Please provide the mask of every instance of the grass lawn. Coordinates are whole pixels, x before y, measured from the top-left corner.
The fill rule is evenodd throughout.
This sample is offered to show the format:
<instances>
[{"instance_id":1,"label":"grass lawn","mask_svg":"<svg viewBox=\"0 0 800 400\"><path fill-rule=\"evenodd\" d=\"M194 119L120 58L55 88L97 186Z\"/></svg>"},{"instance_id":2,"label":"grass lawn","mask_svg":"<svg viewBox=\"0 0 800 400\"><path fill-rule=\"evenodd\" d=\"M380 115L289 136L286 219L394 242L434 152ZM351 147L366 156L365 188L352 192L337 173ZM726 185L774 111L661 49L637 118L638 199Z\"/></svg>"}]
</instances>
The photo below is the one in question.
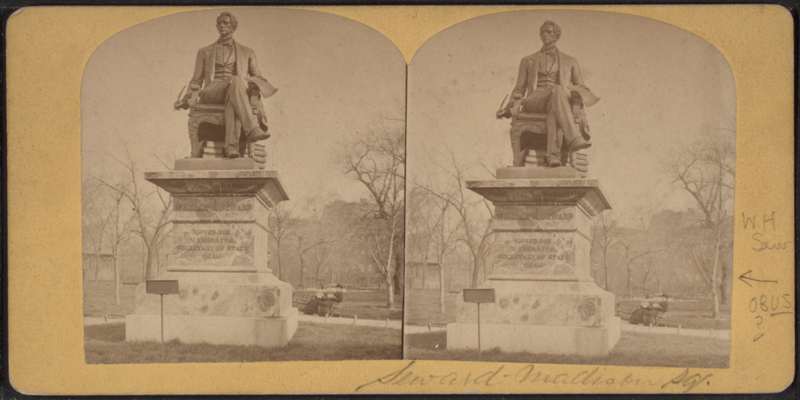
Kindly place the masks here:
<instances>
[{"instance_id":1,"label":"grass lawn","mask_svg":"<svg viewBox=\"0 0 800 400\"><path fill-rule=\"evenodd\" d=\"M128 315L134 313L135 295L135 285L120 285L120 304L114 305L114 294L113 281L84 281L83 291L84 297L84 316L101 317L105 315ZM341 305L342 317L353 318L356 314L359 319L392 320L402 320L402 295L395 294L395 309L390 311L387 307L388 289L373 291L359 291L345 292L344 300ZM313 295L316 291L295 291L295 297L305 295Z\"/></svg>"},{"instance_id":2,"label":"grass lawn","mask_svg":"<svg viewBox=\"0 0 800 400\"><path fill-rule=\"evenodd\" d=\"M405 303L405 323L409 325L425 326L429 323L433 326L444 326L449 323L455 322L457 294L453 294L445 293L445 314L439 313L439 293L438 289L427 289L425 290L408 290L406 294Z\"/></svg>"},{"instance_id":3,"label":"grass lawn","mask_svg":"<svg viewBox=\"0 0 800 400\"><path fill-rule=\"evenodd\" d=\"M424 326L429 323L433 326L444 326L449 323L456 321L456 311L455 307L457 294L445 294L445 314L439 313L438 304L439 295L437 289L428 289L426 290L416 290L408 292L405 301L405 323L409 325ZM680 326L687 329L730 329L731 306L720 305L721 318L717 320L712 319L712 300L685 301L674 301L669 303L669 310L665 315L667 326L674 327ZM619 304L627 304L638 305L642 300L620 300Z\"/></svg>"},{"instance_id":4,"label":"grass lawn","mask_svg":"<svg viewBox=\"0 0 800 400\"><path fill-rule=\"evenodd\" d=\"M401 330L347 325L328 325L300 322L296 334L285 348L264 348L256 346L196 344L184 344L177 341L171 341L164 344L164 356L162 360L162 345L157 342L125 342L125 324L114 324L85 326L85 360L87 364L177 363L190 362L249 362L272 361L337 360L402 359Z\"/></svg>"},{"instance_id":5,"label":"grass lawn","mask_svg":"<svg viewBox=\"0 0 800 400\"><path fill-rule=\"evenodd\" d=\"M730 329L731 325L731 305L720 305L720 319L716 320L712 318L713 301L710 299L706 300L684 301L670 301L668 310L664 315L667 326L672 327L680 326L689 329L718 329L716 330ZM621 300L617 303L621 305L637 305L641 303L641 300Z\"/></svg>"},{"instance_id":6,"label":"grass lawn","mask_svg":"<svg viewBox=\"0 0 800 400\"><path fill-rule=\"evenodd\" d=\"M135 292L136 286L128 285L120 285L120 304L114 305L114 285L113 281L83 281L83 299L84 309L83 314L86 316L101 317L105 315L127 315L134 313Z\"/></svg>"},{"instance_id":7,"label":"grass lawn","mask_svg":"<svg viewBox=\"0 0 800 400\"><path fill-rule=\"evenodd\" d=\"M724 340L686 336L640 333L622 331L620 340L607 357L592 357L534 354L526 352L512 353L503 352L496 348L482 352L482 361L554 364L621 365L630 366L691 367L700 368L729 368L730 348L729 341ZM446 331L436 331L423 333L405 335L406 359L477 361L477 350L446 350Z\"/></svg>"},{"instance_id":8,"label":"grass lawn","mask_svg":"<svg viewBox=\"0 0 800 400\"><path fill-rule=\"evenodd\" d=\"M341 302L340 309L343 318L352 318L357 315L359 319L389 320L401 320L403 315L402 304L402 295L395 294L395 309L391 310L387 308L388 293L387 289L372 291L350 291L344 292L344 300ZM294 299L311 296L317 292L314 290L306 290L304 291L294 291Z\"/></svg>"}]
</instances>

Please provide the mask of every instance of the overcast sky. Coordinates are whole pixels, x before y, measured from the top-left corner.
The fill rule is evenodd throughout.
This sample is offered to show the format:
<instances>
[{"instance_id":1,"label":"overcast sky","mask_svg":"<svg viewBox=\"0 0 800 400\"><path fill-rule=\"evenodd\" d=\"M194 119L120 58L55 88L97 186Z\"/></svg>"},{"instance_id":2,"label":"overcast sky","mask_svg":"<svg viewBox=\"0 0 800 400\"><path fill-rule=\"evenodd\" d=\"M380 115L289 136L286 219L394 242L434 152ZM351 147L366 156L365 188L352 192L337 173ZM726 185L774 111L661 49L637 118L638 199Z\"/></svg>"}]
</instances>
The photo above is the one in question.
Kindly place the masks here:
<instances>
[{"instance_id":1,"label":"overcast sky","mask_svg":"<svg viewBox=\"0 0 800 400\"><path fill-rule=\"evenodd\" d=\"M699 37L671 25L641 17L606 12L560 10L509 12L471 19L441 32L426 42L415 55L409 67L408 97L408 173L410 179L424 179L432 168L431 152L450 147L464 165L502 160L505 166L512 164L508 120L497 120L494 115L504 97L513 90L521 58L540 50L539 28L545 20L553 20L561 26L562 33L557 45L561 51L578 59L585 83L601 100L586 111L591 128L593 147L589 149L590 177L598 179L618 218L631 224L640 210L683 209L692 206L692 199L672 185L664 174L664 167L682 144L691 142L698 134L721 127L732 130L735 126L735 88L732 74L726 60L715 48ZM474 179L485 179L488 175L476 173Z\"/></svg>"},{"instance_id":2,"label":"overcast sky","mask_svg":"<svg viewBox=\"0 0 800 400\"><path fill-rule=\"evenodd\" d=\"M515 84L520 58L540 50L539 27L548 18L562 26L558 49L578 59L586 85L602 99L587 111L594 145L590 150L590 177L599 179L617 217L630 222L640 210L681 209L691 206L691 199L670 183L663 170L679 147L705 131L735 127L735 88L730 68L722 55L708 43L693 34L667 24L637 16L593 11L554 10L509 12L476 18L450 27L428 40L415 54L408 71L408 172L411 180L431 175L431 153L450 147L463 164L511 164L508 120L495 120L494 113ZM268 168L278 170L290 198L298 202L336 198L354 201L367 193L337 166L337 145L351 133L365 130L383 118L401 119L405 97L405 64L399 50L384 36L361 24L342 17L312 11L258 8L232 10L240 22L234 39L255 51L262 74L280 90L264 102L269 119ZM188 156L187 111L172 111L172 104L191 77L197 50L216 41L215 19L221 9L177 14L149 21L120 32L103 43L91 57L84 72L82 98L83 166L85 174L103 174L107 154L120 155L122 139L146 170L164 170L151 156L157 148ZM474 179L487 178L477 169Z\"/></svg>"},{"instance_id":3,"label":"overcast sky","mask_svg":"<svg viewBox=\"0 0 800 400\"><path fill-rule=\"evenodd\" d=\"M279 89L273 97L263 100L272 136L267 142L268 168L277 170L292 201L339 198L353 201L369 194L350 177L345 177L336 163L337 144L350 134L367 129L383 117L403 119L405 95L405 62L400 52L388 39L365 25L342 17L312 11L262 8L231 10L238 19L238 28L234 35L236 41L254 50L263 76ZM182 87L188 84L193 72L197 50L218 40L215 21L222 9L182 13L160 18L127 29L106 40L92 55L85 70L82 85L82 140L84 174L101 174L107 171L105 154L119 155L122 148L120 137L146 170L165 170L151 156L155 149L178 151L182 157L189 155L188 110L173 111L172 106Z\"/></svg>"}]
</instances>

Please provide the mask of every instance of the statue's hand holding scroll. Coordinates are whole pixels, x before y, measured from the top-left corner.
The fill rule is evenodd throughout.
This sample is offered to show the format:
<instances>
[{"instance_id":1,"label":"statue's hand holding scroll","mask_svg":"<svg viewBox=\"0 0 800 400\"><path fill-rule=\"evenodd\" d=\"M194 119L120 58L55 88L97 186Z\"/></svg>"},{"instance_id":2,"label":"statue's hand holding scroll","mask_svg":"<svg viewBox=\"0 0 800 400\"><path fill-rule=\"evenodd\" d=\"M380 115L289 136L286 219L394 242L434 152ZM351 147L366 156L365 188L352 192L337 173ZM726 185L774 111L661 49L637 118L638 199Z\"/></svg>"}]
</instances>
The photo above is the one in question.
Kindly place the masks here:
<instances>
[{"instance_id":1,"label":"statue's hand holding scroll","mask_svg":"<svg viewBox=\"0 0 800 400\"><path fill-rule=\"evenodd\" d=\"M501 103L500 107L496 113L496 118L498 119L507 118L511 117L511 111L509 107L512 105L510 103L509 106L505 106L505 103L508 97L509 96L506 96Z\"/></svg>"},{"instance_id":2,"label":"statue's hand holding scroll","mask_svg":"<svg viewBox=\"0 0 800 400\"><path fill-rule=\"evenodd\" d=\"M184 109L188 109L189 107L185 97L183 97L184 90L186 89L185 85L181 90L177 99L175 103L173 104L174 110Z\"/></svg>"}]
</instances>

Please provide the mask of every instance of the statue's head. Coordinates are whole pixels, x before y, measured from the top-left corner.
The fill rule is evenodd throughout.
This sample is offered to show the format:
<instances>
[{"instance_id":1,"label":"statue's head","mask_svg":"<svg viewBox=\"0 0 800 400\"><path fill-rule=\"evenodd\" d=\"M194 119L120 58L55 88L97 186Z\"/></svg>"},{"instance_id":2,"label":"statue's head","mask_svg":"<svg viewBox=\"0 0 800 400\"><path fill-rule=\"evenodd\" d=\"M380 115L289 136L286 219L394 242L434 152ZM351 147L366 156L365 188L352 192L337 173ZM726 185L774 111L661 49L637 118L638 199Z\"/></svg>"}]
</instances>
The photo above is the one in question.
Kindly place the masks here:
<instances>
[{"instance_id":1,"label":"statue's head","mask_svg":"<svg viewBox=\"0 0 800 400\"><path fill-rule=\"evenodd\" d=\"M540 28L540 37L544 45L547 46L554 44L559 40L561 33L561 29L554 21L546 20Z\"/></svg>"},{"instance_id":2,"label":"statue's head","mask_svg":"<svg viewBox=\"0 0 800 400\"><path fill-rule=\"evenodd\" d=\"M221 36L228 36L233 34L237 28L238 22L235 16L231 13L226 11L221 13L216 20L216 26Z\"/></svg>"}]
</instances>

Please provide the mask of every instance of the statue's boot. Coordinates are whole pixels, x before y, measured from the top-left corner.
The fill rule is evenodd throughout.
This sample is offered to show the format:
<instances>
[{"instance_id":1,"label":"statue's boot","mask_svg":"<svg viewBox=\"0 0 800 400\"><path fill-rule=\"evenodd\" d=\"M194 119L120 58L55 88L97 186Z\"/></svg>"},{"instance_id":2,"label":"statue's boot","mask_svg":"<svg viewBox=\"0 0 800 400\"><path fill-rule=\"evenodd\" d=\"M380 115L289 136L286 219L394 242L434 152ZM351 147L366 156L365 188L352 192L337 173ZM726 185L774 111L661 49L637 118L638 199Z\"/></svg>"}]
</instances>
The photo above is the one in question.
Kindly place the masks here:
<instances>
[{"instance_id":1,"label":"statue's boot","mask_svg":"<svg viewBox=\"0 0 800 400\"><path fill-rule=\"evenodd\" d=\"M592 144L581 137L576 138L570 142L569 147L571 151L575 151L585 149L591 147Z\"/></svg>"},{"instance_id":2,"label":"statue's boot","mask_svg":"<svg viewBox=\"0 0 800 400\"><path fill-rule=\"evenodd\" d=\"M549 167L560 167L562 164L559 158L555 157L548 157L547 164L545 164Z\"/></svg>"},{"instance_id":3,"label":"statue's boot","mask_svg":"<svg viewBox=\"0 0 800 400\"><path fill-rule=\"evenodd\" d=\"M254 142L267 139L271 136L259 127L255 127L248 135L248 142Z\"/></svg>"}]
</instances>

